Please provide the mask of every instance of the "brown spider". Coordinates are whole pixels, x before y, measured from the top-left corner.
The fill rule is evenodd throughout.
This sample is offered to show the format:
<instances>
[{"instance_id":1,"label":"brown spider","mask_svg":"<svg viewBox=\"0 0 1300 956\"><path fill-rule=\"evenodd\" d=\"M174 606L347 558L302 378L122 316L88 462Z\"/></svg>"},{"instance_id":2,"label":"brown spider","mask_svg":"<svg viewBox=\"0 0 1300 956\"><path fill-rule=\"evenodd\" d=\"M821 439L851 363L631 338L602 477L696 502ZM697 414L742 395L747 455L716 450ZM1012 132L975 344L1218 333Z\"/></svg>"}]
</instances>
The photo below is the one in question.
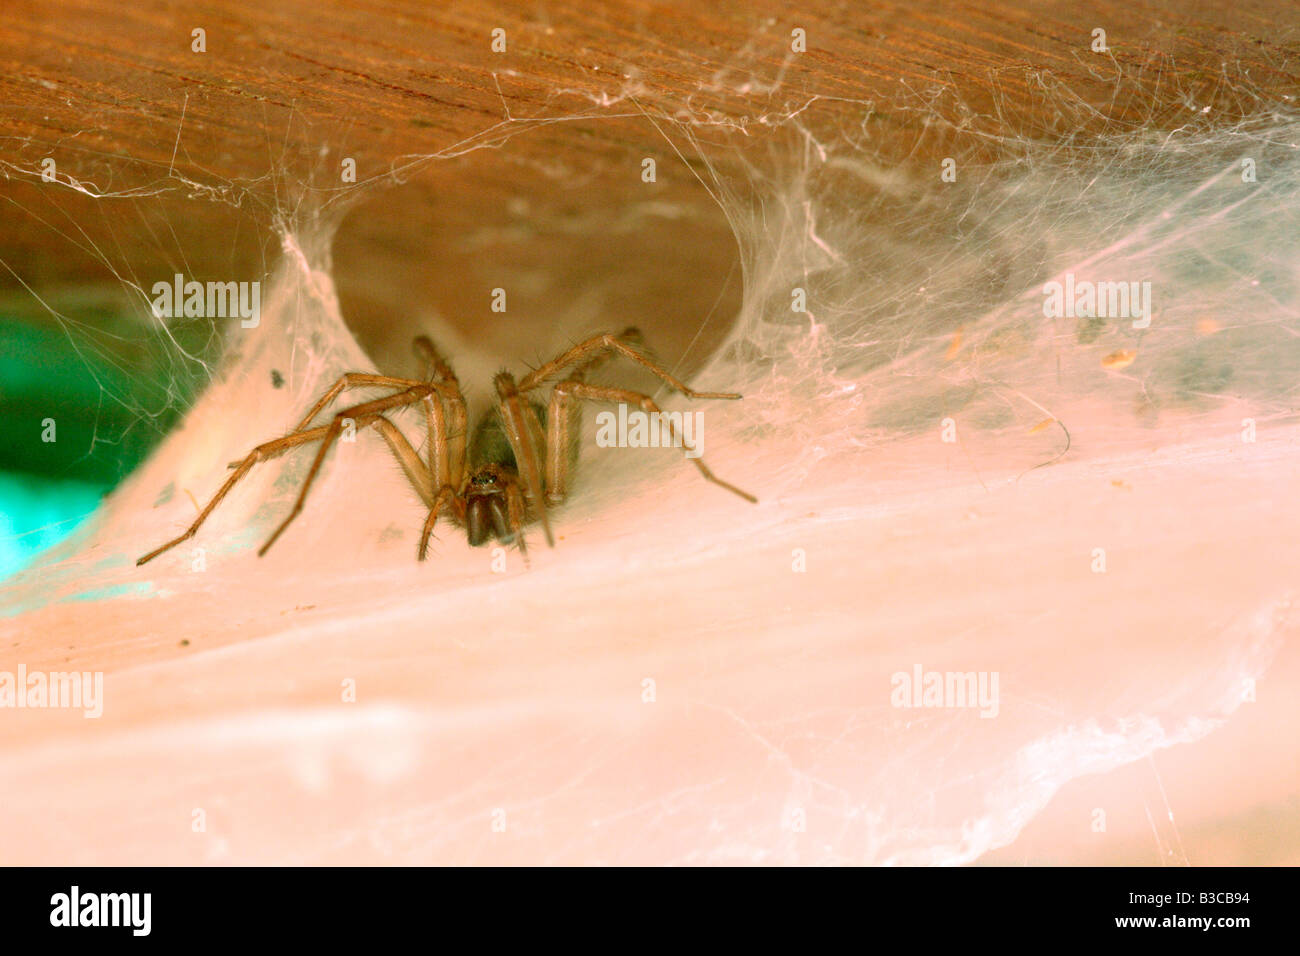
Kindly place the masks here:
<instances>
[{"instance_id":1,"label":"brown spider","mask_svg":"<svg viewBox=\"0 0 1300 956\"><path fill-rule=\"evenodd\" d=\"M426 369L421 380L362 373L346 373L325 392L290 435L258 445L243 460L231 463L233 471L186 532L138 559L140 566L193 536L234 485L257 464L311 441L322 441L292 509L257 553L263 556L298 514L328 451L350 420L357 430L373 426L386 441L413 487L429 509L419 545L419 559L424 561L435 522L448 505L455 521L466 529L469 545L478 547L494 537L503 544L517 543L526 558L523 526L540 520L548 545L554 547L546 507L561 503L569 492L569 472L577 458L577 401L632 402L649 414L661 411L649 395L624 389L587 384L582 377L604 358L619 353L654 373L668 385L690 398L736 400L738 393L695 392L638 349L640 334L631 327L619 335L601 334L580 343L525 376L518 384L510 373L502 371L493 379L499 401L475 426L467 454L467 406L455 374L427 337L416 337L413 348ZM429 458L427 464L384 413L421 404L427 422ZM308 426L343 390L360 387L395 388L388 396L342 409L327 425ZM715 476L697 456L691 459L704 478L754 503L758 499ZM524 397L568 369L569 376L553 386L548 407ZM694 450L681 438L683 450Z\"/></svg>"}]
</instances>

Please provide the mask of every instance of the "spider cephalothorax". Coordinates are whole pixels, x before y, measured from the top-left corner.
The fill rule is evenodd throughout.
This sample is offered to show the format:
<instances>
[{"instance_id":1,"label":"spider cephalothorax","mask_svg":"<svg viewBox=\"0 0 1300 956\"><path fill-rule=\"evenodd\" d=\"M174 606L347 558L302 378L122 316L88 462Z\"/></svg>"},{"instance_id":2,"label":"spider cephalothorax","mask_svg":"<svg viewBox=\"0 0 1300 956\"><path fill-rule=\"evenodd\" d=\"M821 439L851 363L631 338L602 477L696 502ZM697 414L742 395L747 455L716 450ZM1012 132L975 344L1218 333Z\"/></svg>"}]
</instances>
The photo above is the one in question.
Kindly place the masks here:
<instances>
[{"instance_id":1,"label":"spider cephalothorax","mask_svg":"<svg viewBox=\"0 0 1300 956\"><path fill-rule=\"evenodd\" d=\"M193 536L230 489L256 464L313 441L321 443L292 509L258 552L264 554L300 512L327 453L349 421L358 430L373 426L388 444L406 476L429 510L421 535L418 558L424 560L436 521L446 511L465 529L470 545L479 546L493 538L504 544L514 543L526 554L523 527L539 521L548 544L554 546L546 509L565 500L577 454L579 402L590 401L634 404L647 414L661 413L651 396L630 390L589 384L583 378L600 359L616 354L628 357L689 398L740 399L737 393L695 392L640 350L640 333L630 328L619 335L600 334L569 349L516 382L509 372L500 372L494 380L498 403L474 428L471 442L464 397L454 372L426 336L415 339L415 352L426 368L421 380L362 373L346 373L327 390L290 434L255 447L243 460L231 464L233 471L186 532L137 560L141 565ZM428 435L426 461L385 414L419 405L424 414ZM389 395L337 411L327 425L312 425L319 414L347 388L388 388ZM755 497L715 477L697 455L688 457L704 478L752 502ZM563 375L555 384L545 407L528 396ZM682 437L677 437L685 452L696 451Z\"/></svg>"}]
</instances>

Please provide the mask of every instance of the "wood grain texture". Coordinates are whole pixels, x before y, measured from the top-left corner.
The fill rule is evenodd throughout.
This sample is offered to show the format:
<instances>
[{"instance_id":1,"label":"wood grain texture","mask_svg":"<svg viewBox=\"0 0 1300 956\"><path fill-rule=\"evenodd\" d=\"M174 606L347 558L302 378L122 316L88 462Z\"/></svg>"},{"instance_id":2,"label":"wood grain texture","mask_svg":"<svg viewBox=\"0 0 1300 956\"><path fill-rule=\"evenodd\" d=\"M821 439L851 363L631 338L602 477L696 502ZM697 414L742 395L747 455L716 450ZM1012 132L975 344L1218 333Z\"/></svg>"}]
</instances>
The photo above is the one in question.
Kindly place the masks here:
<instances>
[{"instance_id":1,"label":"wood grain texture","mask_svg":"<svg viewBox=\"0 0 1300 956\"><path fill-rule=\"evenodd\" d=\"M702 275L698 296L685 292L685 307L699 311L739 293L718 284L736 260L730 232L658 130L626 100L601 110L635 84L640 104L688 104L696 116L753 118L761 95L737 96L736 90L780 79L773 107L819 97L886 104L936 91L934 110L995 121L1007 132L1047 137L1073 132L1084 114L1100 130L1125 123L1172 129L1192 101L1229 119L1300 89L1300 14L1290 2L1000 2L857 3L842 0L678 2L423 3L413 0L144 2L11 0L0 23L0 210L0 295L17 310L32 290L56 298L69 288L184 271L202 279L260 272L277 250L269 225L276 213L314 206L345 191L337 173L343 156L356 159L359 179L383 178L408 155L447 154L411 176L399 192L373 192L353 209L335 248L349 318L380 352L385 313L396 304L427 299L449 312L473 311L495 262L564 271L567 286L581 288L585 271L651 261L663 276ZM647 155L668 168L655 199L702 209L698 221L592 244L605 217L646 196L636 166ZM662 283L629 266L631 319L668 293ZM89 189L120 198L95 200L32 178L44 156ZM501 141L503 118L571 117L597 113L592 120L506 127L508 146L459 154L476 136ZM886 157L896 136L900 158L914 148L920 114L904 114L878 147ZM1115 63L1129 78L1117 92L1114 66L1087 50L1093 27L1106 28ZM1046 80L1069 89L1082 111L1063 116L1043 90ZM790 29L807 30L808 52L789 57ZM563 223L586 223L587 240L559 237ZM207 53L191 52L191 30L206 30ZM507 52L491 52L491 30L506 30Z\"/></svg>"}]
</instances>

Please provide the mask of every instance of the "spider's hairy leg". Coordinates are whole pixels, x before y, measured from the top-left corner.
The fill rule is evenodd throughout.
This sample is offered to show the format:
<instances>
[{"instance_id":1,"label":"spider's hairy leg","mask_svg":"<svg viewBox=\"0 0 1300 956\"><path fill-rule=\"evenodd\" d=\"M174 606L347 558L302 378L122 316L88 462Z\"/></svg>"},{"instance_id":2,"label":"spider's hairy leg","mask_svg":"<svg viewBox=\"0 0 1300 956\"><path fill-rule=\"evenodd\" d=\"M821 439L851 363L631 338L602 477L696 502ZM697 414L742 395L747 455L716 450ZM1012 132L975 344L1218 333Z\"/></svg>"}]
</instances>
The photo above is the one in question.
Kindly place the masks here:
<instances>
[{"instance_id":1,"label":"spider's hairy leg","mask_svg":"<svg viewBox=\"0 0 1300 956\"><path fill-rule=\"evenodd\" d=\"M403 390L422 384L420 381L366 373L345 373L317 401L303 419L293 431L298 432L308 427L318 414L336 398L345 389L360 387L387 387L398 388Z\"/></svg>"},{"instance_id":2,"label":"spider's hairy leg","mask_svg":"<svg viewBox=\"0 0 1300 956\"><path fill-rule=\"evenodd\" d=\"M466 463L466 451L468 435L468 420L465 400L457 384L453 383L454 395L445 399L448 412L448 420L446 425L447 465L448 482L458 488L464 478Z\"/></svg>"},{"instance_id":3,"label":"spider's hairy leg","mask_svg":"<svg viewBox=\"0 0 1300 956\"><path fill-rule=\"evenodd\" d=\"M434 468L433 459L434 452L444 457L446 467L445 482L458 488L464 476L468 427L466 405L458 379L450 365L442 356L428 336L420 335L413 340L413 350L423 366L423 373L428 381L441 383L445 386L439 392L445 405L446 421L443 430L444 438L441 449L434 447L434 422L430 419L430 467Z\"/></svg>"},{"instance_id":4,"label":"spider's hairy leg","mask_svg":"<svg viewBox=\"0 0 1300 956\"><path fill-rule=\"evenodd\" d=\"M428 448L428 461L427 470L431 477L430 494L426 501L426 505L431 504L432 488L439 488L450 483L445 414L443 405L432 394L422 399L426 419Z\"/></svg>"},{"instance_id":5,"label":"spider's hairy leg","mask_svg":"<svg viewBox=\"0 0 1300 956\"><path fill-rule=\"evenodd\" d=\"M432 506L436 479L400 430L389 420L381 415L375 419L374 426L385 440L411 484L427 507Z\"/></svg>"},{"instance_id":6,"label":"spider's hairy leg","mask_svg":"<svg viewBox=\"0 0 1300 956\"><path fill-rule=\"evenodd\" d=\"M308 430L300 430L288 436L270 441L257 446L243 459L235 465L235 469L209 501L192 525L182 534L136 560L138 566L144 564L195 535L211 513L241 479L258 463L277 456L294 447L323 438L328 429L327 425Z\"/></svg>"},{"instance_id":7,"label":"spider's hairy leg","mask_svg":"<svg viewBox=\"0 0 1300 956\"><path fill-rule=\"evenodd\" d=\"M581 431L582 408L580 404L570 400L566 393L553 391L547 418L546 461L545 466L547 504L559 504L566 499L568 491L567 484L569 471L578 454L576 440ZM585 381L586 376L619 353L606 350L601 350L574 365L567 377L567 381ZM619 338L632 345L641 346L643 341L640 331L633 326L620 333Z\"/></svg>"},{"instance_id":8,"label":"spider's hairy leg","mask_svg":"<svg viewBox=\"0 0 1300 956\"><path fill-rule=\"evenodd\" d=\"M451 367L438 350L431 339L426 335L418 335L413 341L413 351L423 365L422 373L426 380L434 380L446 382L455 385L459 390L459 383L457 377Z\"/></svg>"},{"instance_id":9,"label":"spider's hairy leg","mask_svg":"<svg viewBox=\"0 0 1300 956\"><path fill-rule=\"evenodd\" d=\"M435 402L432 397L426 401L426 415L428 422L430 450L430 466L434 471L436 482L459 487L464 477L468 428L468 420L465 401L454 378L450 383L439 383L440 402Z\"/></svg>"},{"instance_id":10,"label":"spider's hairy leg","mask_svg":"<svg viewBox=\"0 0 1300 956\"><path fill-rule=\"evenodd\" d=\"M509 525L515 541L519 548L526 568L530 566L523 528L525 513L525 504L522 493L517 484L511 482L506 485L507 510Z\"/></svg>"},{"instance_id":11,"label":"spider's hairy leg","mask_svg":"<svg viewBox=\"0 0 1300 956\"><path fill-rule=\"evenodd\" d=\"M541 436L541 430L531 406L525 407L514 379L508 372L501 372L495 377L494 381L500 400L501 417L521 476L524 480L528 495L537 510L548 546L554 547L554 541L549 524L545 498L542 487L542 475L534 439Z\"/></svg>"},{"instance_id":12,"label":"spider's hairy leg","mask_svg":"<svg viewBox=\"0 0 1300 956\"><path fill-rule=\"evenodd\" d=\"M637 405L648 414L660 416L659 421L667 421L675 444L679 437L670 419L664 418L661 409L648 395L625 389L590 385L582 382L565 381L556 385L553 391L549 416L552 422L551 428L555 428L554 417L564 414L568 400L612 402ZM700 457L689 458L705 479L753 503L757 503L757 497L719 478L705 465ZM558 488L565 488L567 476L561 471L554 476ZM548 465L554 461L557 468L567 468L567 462L548 455ZM681 442L684 453L694 450L682 435ZM548 483L553 479L548 473ZM551 440L555 440L554 431Z\"/></svg>"},{"instance_id":13,"label":"spider's hairy leg","mask_svg":"<svg viewBox=\"0 0 1300 956\"><path fill-rule=\"evenodd\" d=\"M429 541L438 517L443 508L456 497L456 490L445 484L440 490L430 506L430 510L423 527L418 554L418 559L423 562L426 558Z\"/></svg>"},{"instance_id":14,"label":"spider's hairy leg","mask_svg":"<svg viewBox=\"0 0 1300 956\"><path fill-rule=\"evenodd\" d=\"M307 428L317 415L346 389L361 387L388 387L403 390L426 384L417 380L365 373L346 373L339 378L317 401L290 434L300 432ZM232 461L227 466L232 469L239 467L240 461Z\"/></svg>"},{"instance_id":15,"label":"spider's hairy leg","mask_svg":"<svg viewBox=\"0 0 1300 956\"><path fill-rule=\"evenodd\" d=\"M236 471L230 475L186 532L138 559L137 566L142 565L195 535L210 514L239 481L257 464L279 457L293 448L324 438L329 430L329 426L320 426L311 429L301 430L287 436L264 443L256 447L243 459L230 465ZM427 504L432 500L431 482L427 470L409 443L393 423L381 415L370 418L357 419L358 430L374 426L386 440L416 491Z\"/></svg>"},{"instance_id":16,"label":"spider's hairy leg","mask_svg":"<svg viewBox=\"0 0 1300 956\"><path fill-rule=\"evenodd\" d=\"M542 365L524 378L518 385L519 392L527 392L540 386L567 368L585 360L589 363L594 355L603 351L611 351L626 357L650 371L673 389L690 398L736 400L742 397L739 393L707 392L693 390L678 379L659 363L649 358L630 342L640 343L640 333L634 328L629 328L620 335L606 334L597 335L573 347L555 359Z\"/></svg>"},{"instance_id":17,"label":"spider's hairy leg","mask_svg":"<svg viewBox=\"0 0 1300 956\"><path fill-rule=\"evenodd\" d=\"M264 555L302 510L305 500L329 450L342 432L344 421L370 419L390 409L397 409L414 405L437 388L430 383L418 383L414 386L389 396L347 408L336 413L326 432L292 509L258 552L259 556Z\"/></svg>"},{"instance_id":18,"label":"spider's hairy leg","mask_svg":"<svg viewBox=\"0 0 1300 956\"><path fill-rule=\"evenodd\" d=\"M569 386L579 384L579 379L570 379L557 385L551 392L547 416L546 492L548 503L558 505L566 499L568 492L568 478L577 419L581 409L571 394Z\"/></svg>"},{"instance_id":19,"label":"spider's hairy leg","mask_svg":"<svg viewBox=\"0 0 1300 956\"><path fill-rule=\"evenodd\" d=\"M605 365L620 355L619 351L601 348L596 350L583 360L575 361L571 370L565 377L569 379L580 381L586 380L588 374ZM615 336L625 344L632 347L648 358L653 358L646 345L641 331L637 327L630 326Z\"/></svg>"}]
</instances>

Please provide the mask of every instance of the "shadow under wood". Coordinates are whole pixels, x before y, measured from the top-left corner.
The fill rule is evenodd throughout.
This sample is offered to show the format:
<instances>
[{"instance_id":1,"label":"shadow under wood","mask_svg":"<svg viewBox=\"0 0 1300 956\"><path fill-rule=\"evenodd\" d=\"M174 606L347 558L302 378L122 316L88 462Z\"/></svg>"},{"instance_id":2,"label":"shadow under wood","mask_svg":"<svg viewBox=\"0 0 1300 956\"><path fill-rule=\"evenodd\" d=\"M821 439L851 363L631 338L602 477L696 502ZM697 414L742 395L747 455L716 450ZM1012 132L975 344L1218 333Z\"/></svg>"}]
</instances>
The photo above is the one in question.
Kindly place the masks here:
<instances>
[{"instance_id":1,"label":"shadow under wood","mask_svg":"<svg viewBox=\"0 0 1300 956\"><path fill-rule=\"evenodd\" d=\"M658 157L655 182L643 182L640 154L604 166L591 177L558 177L524 162L504 162L495 154L484 160L499 178L495 189L467 192L456 185L466 174L465 163L441 165L409 184L374 193L345 216L333 244L334 273L344 319L380 370L408 375L414 368L410 342L420 332L433 336L472 394L488 391L490 375L503 366L520 373L543 362L585 335L637 326L665 365L689 380L727 336L741 307L742 273L735 238L722 212L677 157Z\"/></svg>"}]
</instances>

